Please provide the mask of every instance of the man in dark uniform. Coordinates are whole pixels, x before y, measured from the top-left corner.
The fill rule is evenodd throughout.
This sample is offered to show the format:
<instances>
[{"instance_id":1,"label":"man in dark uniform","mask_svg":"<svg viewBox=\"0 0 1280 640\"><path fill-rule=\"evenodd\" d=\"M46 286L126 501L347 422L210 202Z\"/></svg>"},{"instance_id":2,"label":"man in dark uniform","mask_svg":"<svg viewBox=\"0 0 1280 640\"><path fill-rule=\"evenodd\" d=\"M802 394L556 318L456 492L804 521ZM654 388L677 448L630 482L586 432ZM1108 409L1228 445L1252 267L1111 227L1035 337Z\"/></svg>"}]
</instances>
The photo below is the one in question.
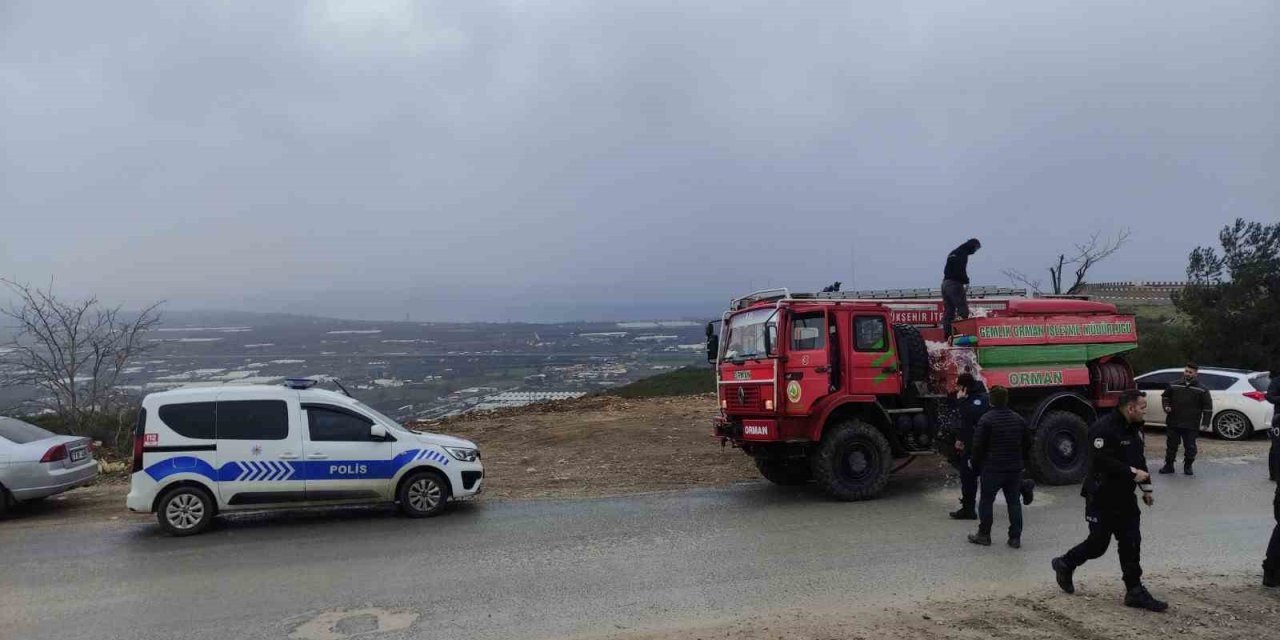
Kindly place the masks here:
<instances>
[{"instance_id":1,"label":"man in dark uniform","mask_svg":"<svg viewBox=\"0 0 1280 640\"><path fill-rule=\"evenodd\" d=\"M1272 371L1269 386L1265 396L1274 408L1274 414L1269 434L1271 443L1269 455L1269 467L1270 477L1273 482L1280 481L1280 369Z\"/></svg>"},{"instance_id":2,"label":"man in dark uniform","mask_svg":"<svg viewBox=\"0 0 1280 640\"><path fill-rule=\"evenodd\" d=\"M952 334L952 324L957 319L967 319L970 315L967 300L967 287L969 283L967 268L968 259L982 247L978 239L972 238L952 251L947 258L944 269L944 277L941 288L944 305L943 324L944 334L948 339Z\"/></svg>"},{"instance_id":3,"label":"man in dark uniform","mask_svg":"<svg viewBox=\"0 0 1280 640\"><path fill-rule=\"evenodd\" d=\"M1280 587L1280 485L1277 485L1276 493L1273 502L1273 516L1277 524L1273 529L1263 567L1264 572L1263 581L1264 586L1271 587Z\"/></svg>"},{"instance_id":4,"label":"man in dark uniform","mask_svg":"<svg viewBox=\"0 0 1280 640\"><path fill-rule=\"evenodd\" d=\"M1193 466L1197 453L1197 437L1202 426L1209 426L1213 412L1211 393L1198 382L1198 366L1189 362L1185 367L1182 381L1169 384L1162 396L1163 409L1167 413L1166 428L1167 443L1165 463L1158 473L1169 474L1173 473L1180 442L1185 446L1184 463L1184 473L1189 476L1194 475Z\"/></svg>"},{"instance_id":5,"label":"man in dark uniform","mask_svg":"<svg viewBox=\"0 0 1280 640\"><path fill-rule=\"evenodd\" d=\"M985 385L975 379L972 374L965 372L958 376L956 382L956 409L959 416L959 425L954 454L951 458L951 464L959 471L962 492L960 509L949 514L952 519L963 520L977 520L978 516L975 507L978 477L971 464L974 432L978 422L989 408L989 399Z\"/></svg>"},{"instance_id":6,"label":"man in dark uniform","mask_svg":"<svg viewBox=\"0 0 1280 640\"><path fill-rule=\"evenodd\" d=\"M1066 593L1074 593L1073 572L1087 561L1101 557L1109 546L1112 537L1116 538L1126 592L1124 602L1126 606L1160 612L1168 610L1168 604L1154 598L1141 582L1142 572L1140 561L1140 512L1135 494L1135 488L1141 489L1144 503L1149 507L1155 504L1144 449L1142 426L1146 403L1145 394L1134 389L1122 393L1116 410L1094 423L1089 430L1090 455L1089 468L1081 493L1086 499L1086 520L1089 526L1089 535L1086 540L1052 562L1058 585Z\"/></svg>"},{"instance_id":7,"label":"man in dark uniform","mask_svg":"<svg viewBox=\"0 0 1280 640\"><path fill-rule=\"evenodd\" d=\"M970 543L991 546L991 531L993 524L993 506L997 493L1004 493L1010 521L1007 544L1014 549L1020 548L1023 528L1022 507L1020 498L1024 485L1022 477L1026 455L1031 445L1032 433L1023 417L1009 408L1009 389L996 385L990 391L991 409L979 421L975 430L971 462L980 479L980 497L978 509L980 520L978 533L968 536Z\"/></svg>"}]
</instances>

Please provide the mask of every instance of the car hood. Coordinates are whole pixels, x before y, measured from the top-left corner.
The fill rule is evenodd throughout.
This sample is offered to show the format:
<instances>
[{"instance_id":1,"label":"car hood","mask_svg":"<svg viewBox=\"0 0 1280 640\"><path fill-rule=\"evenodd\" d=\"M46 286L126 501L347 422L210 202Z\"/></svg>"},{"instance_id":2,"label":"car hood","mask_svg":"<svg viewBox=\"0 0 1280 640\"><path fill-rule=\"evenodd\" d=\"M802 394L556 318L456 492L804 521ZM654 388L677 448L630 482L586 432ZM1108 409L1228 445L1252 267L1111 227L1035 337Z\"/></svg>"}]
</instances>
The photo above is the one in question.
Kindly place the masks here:
<instances>
[{"instance_id":1,"label":"car hood","mask_svg":"<svg viewBox=\"0 0 1280 640\"><path fill-rule=\"evenodd\" d=\"M477 449L477 445L471 441L451 436L426 432L414 432L419 441L429 445Z\"/></svg>"}]
</instances>

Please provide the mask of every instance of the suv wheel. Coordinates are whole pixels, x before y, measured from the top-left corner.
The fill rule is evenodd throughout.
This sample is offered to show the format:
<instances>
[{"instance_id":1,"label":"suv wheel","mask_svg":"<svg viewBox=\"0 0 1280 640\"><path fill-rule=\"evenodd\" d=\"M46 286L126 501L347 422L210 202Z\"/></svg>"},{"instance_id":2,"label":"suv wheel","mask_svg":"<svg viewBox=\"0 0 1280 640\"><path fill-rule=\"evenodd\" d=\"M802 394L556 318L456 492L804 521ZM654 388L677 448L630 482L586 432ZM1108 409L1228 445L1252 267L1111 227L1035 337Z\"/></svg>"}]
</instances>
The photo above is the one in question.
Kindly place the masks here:
<instances>
[{"instance_id":1,"label":"suv wheel","mask_svg":"<svg viewBox=\"0 0 1280 640\"><path fill-rule=\"evenodd\" d=\"M845 501L867 500L878 496L886 486L891 470L892 454L888 441L880 431L866 423L855 419L840 423L830 428L813 456L812 469L815 480L834 498Z\"/></svg>"},{"instance_id":2,"label":"suv wheel","mask_svg":"<svg viewBox=\"0 0 1280 640\"><path fill-rule=\"evenodd\" d=\"M1213 419L1212 424L1213 432L1220 438L1234 441L1245 440L1253 433L1252 425L1248 417L1238 411L1226 410L1216 415Z\"/></svg>"},{"instance_id":3,"label":"suv wheel","mask_svg":"<svg viewBox=\"0 0 1280 640\"><path fill-rule=\"evenodd\" d=\"M402 482L398 494L398 499L401 509L406 516L416 518L432 517L442 512L448 502L450 494L447 482L437 473L432 471L421 471L412 474Z\"/></svg>"},{"instance_id":4,"label":"suv wheel","mask_svg":"<svg viewBox=\"0 0 1280 640\"><path fill-rule=\"evenodd\" d=\"M162 529L167 533L174 536L187 536L205 532L211 525L215 514L216 506L209 492L197 486L181 486L164 493L157 506L157 519Z\"/></svg>"}]
</instances>

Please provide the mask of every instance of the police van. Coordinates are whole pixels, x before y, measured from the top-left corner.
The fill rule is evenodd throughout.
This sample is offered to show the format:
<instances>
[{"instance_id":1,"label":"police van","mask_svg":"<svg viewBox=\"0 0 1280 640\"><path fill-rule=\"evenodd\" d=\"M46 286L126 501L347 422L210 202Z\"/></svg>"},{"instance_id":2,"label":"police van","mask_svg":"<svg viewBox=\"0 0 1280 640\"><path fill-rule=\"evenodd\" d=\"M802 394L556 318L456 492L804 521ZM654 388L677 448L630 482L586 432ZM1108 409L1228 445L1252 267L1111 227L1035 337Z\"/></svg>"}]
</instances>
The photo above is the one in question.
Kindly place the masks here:
<instances>
[{"instance_id":1,"label":"police van","mask_svg":"<svg viewBox=\"0 0 1280 640\"><path fill-rule=\"evenodd\" d=\"M131 511L156 513L160 526L172 535L192 535L206 530L216 515L223 512L354 504L396 503L410 518L438 515L450 500L476 495L482 490L483 468L477 446L468 440L412 431L349 396L315 387L314 379L291 379L281 386L225 386L190 388L150 394L144 400L136 423L131 488L126 504Z\"/></svg>"}]
</instances>

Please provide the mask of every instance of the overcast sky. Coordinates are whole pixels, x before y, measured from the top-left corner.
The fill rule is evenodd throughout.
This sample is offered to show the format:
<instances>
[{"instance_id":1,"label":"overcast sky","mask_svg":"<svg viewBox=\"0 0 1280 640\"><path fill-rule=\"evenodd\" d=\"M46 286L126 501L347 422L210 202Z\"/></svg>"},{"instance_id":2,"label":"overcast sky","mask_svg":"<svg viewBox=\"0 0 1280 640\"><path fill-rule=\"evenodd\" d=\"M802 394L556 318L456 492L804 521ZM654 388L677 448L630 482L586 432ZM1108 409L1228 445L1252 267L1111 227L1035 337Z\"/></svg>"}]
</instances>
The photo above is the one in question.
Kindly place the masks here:
<instances>
[{"instance_id":1,"label":"overcast sky","mask_svg":"<svg viewBox=\"0 0 1280 640\"><path fill-rule=\"evenodd\" d=\"M0 275L132 305L164 298L170 307L303 312L354 318L436 320L545 320L676 316L717 312L731 295L770 285L813 290L836 278L859 287L937 286L946 252L972 235L985 243L971 268L974 284L1007 284L1000 269L1042 270L1051 254L1095 232L1134 228L1132 244L1097 270L1095 280L1181 278L1189 251L1237 216L1270 222L1280 218L1280 8L1275 0L825 2L620 0L208 2L202 3L3 0L0 17Z\"/></svg>"}]
</instances>

